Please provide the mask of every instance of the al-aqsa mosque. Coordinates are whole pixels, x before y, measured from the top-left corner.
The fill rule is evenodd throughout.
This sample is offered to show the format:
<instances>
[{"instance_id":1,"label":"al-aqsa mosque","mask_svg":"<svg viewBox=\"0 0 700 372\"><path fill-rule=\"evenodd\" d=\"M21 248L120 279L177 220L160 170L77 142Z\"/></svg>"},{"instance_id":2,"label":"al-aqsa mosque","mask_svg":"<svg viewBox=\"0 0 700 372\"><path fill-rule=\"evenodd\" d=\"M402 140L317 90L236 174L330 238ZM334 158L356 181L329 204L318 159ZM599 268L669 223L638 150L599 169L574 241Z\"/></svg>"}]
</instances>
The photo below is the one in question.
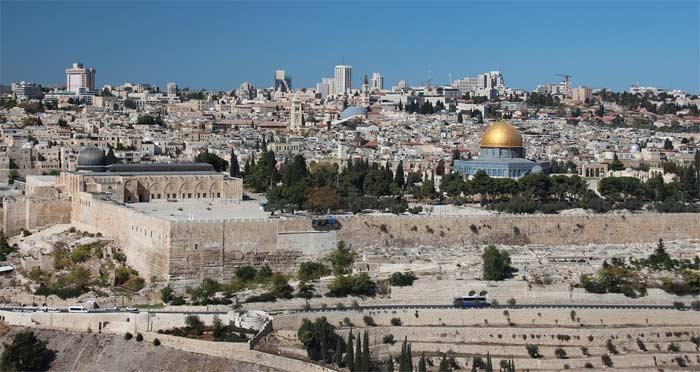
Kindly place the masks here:
<instances>
[{"instance_id":1,"label":"al-aqsa mosque","mask_svg":"<svg viewBox=\"0 0 700 372\"><path fill-rule=\"evenodd\" d=\"M517 128L504 121L500 121L487 128L480 143L480 154L478 159L468 160L458 160L454 162L454 170L469 178L481 170L491 177L510 178L516 179L529 174L542 173L549 174L550 162L539 162L526 159L522 137Z\"/></svg>"}]
</instances>

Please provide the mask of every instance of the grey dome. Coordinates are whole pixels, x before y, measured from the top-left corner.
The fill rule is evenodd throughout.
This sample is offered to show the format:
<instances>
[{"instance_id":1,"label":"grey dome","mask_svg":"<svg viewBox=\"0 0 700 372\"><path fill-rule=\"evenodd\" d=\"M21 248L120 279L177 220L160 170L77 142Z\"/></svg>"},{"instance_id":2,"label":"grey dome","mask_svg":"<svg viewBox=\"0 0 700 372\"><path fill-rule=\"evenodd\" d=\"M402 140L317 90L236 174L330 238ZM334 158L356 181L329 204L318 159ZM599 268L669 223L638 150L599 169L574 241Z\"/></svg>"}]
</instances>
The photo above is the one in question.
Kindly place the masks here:
<instances>
[{"instance_id":1,"label":"grey dome","mask_svg":"<svg viewBox=\"0 0 700 372\"><path fill-rule=\"evenodd\" d=\"M104 151L96 147L87 147L79 152L77 163L77 167L98 167L106 165L106 159Z\"/></svg>"},{"instance_id":2,"label":"grey dome","mask_svg":"<svg viewBox=\"0 0 700 372\"><path fill-rule=\"evenodd\" d=\"M340 115L340 119L342 120L355 116L363 116L367 114L367 110L363 107L357 106L350 106L343 110Z\"/></svg>"},{"instance_id":3,"label":"grey dome","mask_svg":"<svg viewBox=\"0 0 700 372\"><path fill-rule=\"evenodd\" d=\"M533 174L539 174L543 173L543 169L540 165L536 165L532 167L531 172Z\"/></svg>"}]
</instances>

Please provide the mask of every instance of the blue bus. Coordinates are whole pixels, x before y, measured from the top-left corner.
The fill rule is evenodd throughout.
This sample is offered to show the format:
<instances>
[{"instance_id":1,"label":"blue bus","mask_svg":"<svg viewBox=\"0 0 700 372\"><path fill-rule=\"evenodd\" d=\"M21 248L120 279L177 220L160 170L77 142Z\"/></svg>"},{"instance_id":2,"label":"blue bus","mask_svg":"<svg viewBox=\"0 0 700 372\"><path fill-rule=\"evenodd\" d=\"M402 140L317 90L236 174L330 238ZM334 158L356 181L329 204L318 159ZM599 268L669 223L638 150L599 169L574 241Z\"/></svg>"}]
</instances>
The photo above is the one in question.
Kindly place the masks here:
<instances>
[{"instance_id":1,"label":"blue bus","mask_svg":"<svg viewBox=\"0 0 700 372\"><path fill-rule=\"evenodd\" d=\"M462 296L460 297L455 297L453 303L454 307L459 308L486 308L491 306L487 301L486 296Z\"/></svg>"}]
</instances>

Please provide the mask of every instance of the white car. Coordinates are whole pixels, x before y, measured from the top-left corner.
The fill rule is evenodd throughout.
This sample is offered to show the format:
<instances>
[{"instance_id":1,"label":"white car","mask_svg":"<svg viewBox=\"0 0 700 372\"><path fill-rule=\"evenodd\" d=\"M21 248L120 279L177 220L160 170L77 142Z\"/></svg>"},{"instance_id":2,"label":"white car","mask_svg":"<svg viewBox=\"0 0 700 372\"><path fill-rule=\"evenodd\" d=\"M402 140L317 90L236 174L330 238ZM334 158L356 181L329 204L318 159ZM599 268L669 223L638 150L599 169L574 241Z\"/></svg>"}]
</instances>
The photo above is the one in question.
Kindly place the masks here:
<instances>
[{"instance_id":1,"label":"white car","mask_svg":"<svg viewBox=\"0 0 700 372\"><path fill-rule=\"evenodd\" d=\"M129 306L130 307L126 307L126 311L131 312L139 312L138 308Z\"/></svg>"}]
</instances>

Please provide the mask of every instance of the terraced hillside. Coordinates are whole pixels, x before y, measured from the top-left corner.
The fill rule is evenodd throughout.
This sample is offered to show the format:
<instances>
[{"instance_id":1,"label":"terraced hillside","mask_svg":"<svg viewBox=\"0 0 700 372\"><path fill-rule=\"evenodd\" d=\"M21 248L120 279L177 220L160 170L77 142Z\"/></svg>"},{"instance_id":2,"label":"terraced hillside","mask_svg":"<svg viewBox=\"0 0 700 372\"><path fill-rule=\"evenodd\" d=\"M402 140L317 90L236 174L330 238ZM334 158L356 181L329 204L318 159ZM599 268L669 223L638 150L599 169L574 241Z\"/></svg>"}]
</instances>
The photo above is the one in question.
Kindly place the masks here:
<instances>
[{"instance_id":1,"label":"terraced hillside","mask_svg":"<svg viewBox=\"0 0 700 372\"><path fill-rule=\"evenodd\" d=\"M303 318L312 319L323 316L337 328L336 332L346 338L350 329L356 334L368 331L372 358L385 361L390 353L395 359L401 352L401 342L405 339L411 344L415 367L422 352L433 362L435 371L443 354L454 359L455 367L470 370L475 357L484 359L489 353L496 367L503 360L514 358L517 370L546 371L569 369L594 370L602 369L639 371L700 370L700 311L612 309L503 309L468 310L387 309L383 310L313 312L278 316L274 321L275 337L268 341L267 346L288 354L305 356L305 352L296 339L296 331Z\"/></svg>"}]
</instances>

